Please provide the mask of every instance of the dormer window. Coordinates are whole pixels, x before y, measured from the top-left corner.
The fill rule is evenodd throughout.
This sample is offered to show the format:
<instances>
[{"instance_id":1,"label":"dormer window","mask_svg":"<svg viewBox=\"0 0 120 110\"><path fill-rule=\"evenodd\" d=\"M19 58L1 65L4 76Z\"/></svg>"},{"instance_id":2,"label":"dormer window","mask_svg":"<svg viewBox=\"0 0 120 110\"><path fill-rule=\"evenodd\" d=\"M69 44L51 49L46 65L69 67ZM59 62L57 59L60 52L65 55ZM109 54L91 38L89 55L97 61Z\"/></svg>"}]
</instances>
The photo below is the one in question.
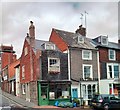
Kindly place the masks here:
<instances>
[{"instance_id":1,"label":"dormer window","mask_svg":"<svg viewBox=\"0 0 120 110\"><path fill-rule=\"evenodd\" d=\"M44 49L49 50L55 50L55 45L54 44L46 43L42 45Z\"/></svg>"},{"instance_id":2,"label":"dormer window","mask_svg":"<svg viewBox=\"0 0 120 110\"><path fill-rule=\"evenodd\" d=\"M106 36L101 36L101 44L104 45L108 45L108 37Z\"/></svg>"},{"instance_id":3,"label":"dormer window","mask_svg":"<svg viewBox=\"0 0 120 110\"><path fill-rule=\"evenodd\" d=\"M82 36L78 36L78 43L84 43L84 37Z\"/></svg>"}]
</instances>

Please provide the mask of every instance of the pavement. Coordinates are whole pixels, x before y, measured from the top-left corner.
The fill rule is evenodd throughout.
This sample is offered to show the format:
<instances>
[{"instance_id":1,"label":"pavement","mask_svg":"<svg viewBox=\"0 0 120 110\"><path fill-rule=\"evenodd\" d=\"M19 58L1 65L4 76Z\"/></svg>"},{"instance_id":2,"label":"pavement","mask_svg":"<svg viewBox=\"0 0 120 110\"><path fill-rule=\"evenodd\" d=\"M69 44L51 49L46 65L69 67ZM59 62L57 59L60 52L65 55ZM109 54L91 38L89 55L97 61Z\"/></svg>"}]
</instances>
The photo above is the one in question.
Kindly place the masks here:
<instances>
[{"instance_id":1,"label":"pavement","mask_svg":"<svg viewBox=\"0 0 120 110\"><path fill-rule=\"evenodd\" d=\"M29 110L32 110L37 108L38 109L45 109L43 110L48 109L46 110L51 109L55 109L59 110L57 109L61 110L62 108L50 105L44 106L39 106L31 102L29 102L17 96L15 96L6 92L2 91L2 95L3 95L9 99L16 103L20 106ZM76 107L75 109L74 107L75 110L79 109L79 110L83 109L83 108L83 107ZM85 109L88 109L88 107L85 107L84 108ZM72 108L70 108L72 109L74 109Z\"/></svg>"}]
</instances>

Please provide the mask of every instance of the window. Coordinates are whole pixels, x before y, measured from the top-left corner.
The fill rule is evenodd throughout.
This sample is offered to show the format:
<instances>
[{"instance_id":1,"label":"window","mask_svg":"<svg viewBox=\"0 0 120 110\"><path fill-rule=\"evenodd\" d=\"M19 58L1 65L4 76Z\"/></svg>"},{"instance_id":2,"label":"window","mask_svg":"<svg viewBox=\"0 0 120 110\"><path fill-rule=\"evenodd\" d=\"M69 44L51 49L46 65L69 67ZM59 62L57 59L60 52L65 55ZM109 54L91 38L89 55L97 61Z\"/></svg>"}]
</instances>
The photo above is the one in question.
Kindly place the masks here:
<instances>
[{"instance_id":1,"label":"window","mask_svg":"<svg viewBox=\"0 0 120 110\"><path fill-rule=\"evenodd\" d=\"M107 78L119 78L119 64L111 63L109 64L107 64Z\"/></svg>"},{"instance_id":2,"label":"window","mask_svg":"<svg viewBox=\"0 0 120 110\"><path fill-rule=\"evenodd\" d=\"M88 50L82 50L82 59L87 60L92 60L92 51Z\"/></svg>"},{"instance_id":3,"label":"window","mask_svg":"<svg viewBox=\"0 0 120 110\"><path fill-rule=\"evenodd\" d=\"M83 79L87 79L92 78L92 65L84 65L83 63Z\"/></svg>"},{"instance_id":4,"label":"window","mask_svg":"<svg viewBox=\"0 0 120 110\"><path fill-rule=\"evenodd\" d=\"M51 50L55 50L55 45L53 44L46 44L45 47L46 45L45 49Z\"/></svg>"},{"instance_id":5,"label":"window","mask_svg":"<svg viewBox=\"0 0 120 110\"><path fill-rule=\"evenodd\" d=\"M78 36L78 43L84 43L84 37L82 36Z\"/></svg>"},{"instance_id":6,"label":"window","mask_svg":"<svg viewBox=\"0 0 120 110\"><path fill-rule=\"evenodd\" d=\"M24 49L24 55L27 55L28 53L28 48L26 46Z\"/></svg>"},{"instance_id":7,"label":"window","mask_svg":"<svg viewBox=\"0 0 120 110\"><path fill-rule=\"evenodd\" d=\"M26 94L26 88L25 84L22 84L22 94Z\"/></svg>"},{"instance_id":8,"label":"window","mask_svg":"<svg viewBox=\"0 0 120 110\"><path fill-rule=\"evenodd\" d=\"M58 58L48 58L48 72L51 73L59 73L60 71L60 59Z\"/></svg>"},{"instance_id":9,"label":"window","mask_svg":"<svg viewBox=\"0 0 120 110\"><path fill-rule=\"evenodd\" d=\"M25 76L25 65L23 65L22 68L22 77L24 80Z\"/></svg>"},{"instance_id":10,"label":"window","mask_svg":"<svg viewBox=\"0 0 120 110\"><path fill-rule=\"evenodd\" d=\"M49 98L52 99L59 99L66 98L70 98L69 93L69 85L63 84L50 84L49 89Z\"/></svg>"},{"instance_id":11,"label":"window","mask_svg":"<svg viewBox=\"0 0 120 110\"><path fill-rule=\"evenodd\" d=\"M114 65L114 78L119 78L119 66L118 65Z\"/></svg>"},{"instance_id":12,"label":"window","mask_svg":"<svg viewBox=\"0 0 120 110\"><path fill-rule=\"evenodd\" d=\"M104 45L108 45L108 37L106 36L101 36L101 44Z\"/></svg>"},{"instance_id":13,"label":"window","mask_svg":"<svg viewBox=\"0 0 120 110\"><path fill-rule=\"evenodd\" d=\"M115 60L116 58L115 50L113 50L109 49L109 60Z\"/></svg>"}]
</instances>

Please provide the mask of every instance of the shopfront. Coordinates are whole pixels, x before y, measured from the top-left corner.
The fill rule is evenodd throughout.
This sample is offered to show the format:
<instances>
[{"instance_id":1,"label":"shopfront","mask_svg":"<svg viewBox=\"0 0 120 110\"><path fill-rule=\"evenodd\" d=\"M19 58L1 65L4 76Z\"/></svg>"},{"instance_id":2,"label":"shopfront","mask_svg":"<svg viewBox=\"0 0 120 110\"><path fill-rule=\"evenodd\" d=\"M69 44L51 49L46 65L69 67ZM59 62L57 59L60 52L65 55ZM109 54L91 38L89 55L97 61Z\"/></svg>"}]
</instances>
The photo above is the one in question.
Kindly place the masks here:
<instances>
[{"instance_id":1,"label":"shopfront","mask_svg":"<svg viewBox=\"0 0 120 110\"><path fill-rule=\"evenodd\" d=\"M58 102L65 101L70 101L71 96L70 92L71 88L70 89L71 85L70 81L49 81L51 82L45 81L38 81L38 105L54 105L57 100Z\"/></svg>"}]
</instances>

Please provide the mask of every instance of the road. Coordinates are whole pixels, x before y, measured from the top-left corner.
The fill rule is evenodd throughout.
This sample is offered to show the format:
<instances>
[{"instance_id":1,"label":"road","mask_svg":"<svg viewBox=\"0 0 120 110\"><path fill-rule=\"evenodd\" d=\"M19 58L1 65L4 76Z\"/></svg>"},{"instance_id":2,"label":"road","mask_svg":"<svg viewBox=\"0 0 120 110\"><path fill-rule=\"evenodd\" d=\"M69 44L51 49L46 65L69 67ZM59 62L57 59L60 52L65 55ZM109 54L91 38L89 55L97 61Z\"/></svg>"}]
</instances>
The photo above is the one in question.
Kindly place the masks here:
<instances>
[{"instance_id":1,"label":"road","mask_svg":"<svg viewBox=\"0 0 120 110\"><path fill-rule=\"evenodd\" d=\"M23 107L22 106L18 104L15 102L14 102L8 98L3 95L2 96L1 88L0 90L0 110L16 110L20 108L21 108ZM22 110L23 110L24 109L22 109Z\"/></svg>"}]
</instances>

